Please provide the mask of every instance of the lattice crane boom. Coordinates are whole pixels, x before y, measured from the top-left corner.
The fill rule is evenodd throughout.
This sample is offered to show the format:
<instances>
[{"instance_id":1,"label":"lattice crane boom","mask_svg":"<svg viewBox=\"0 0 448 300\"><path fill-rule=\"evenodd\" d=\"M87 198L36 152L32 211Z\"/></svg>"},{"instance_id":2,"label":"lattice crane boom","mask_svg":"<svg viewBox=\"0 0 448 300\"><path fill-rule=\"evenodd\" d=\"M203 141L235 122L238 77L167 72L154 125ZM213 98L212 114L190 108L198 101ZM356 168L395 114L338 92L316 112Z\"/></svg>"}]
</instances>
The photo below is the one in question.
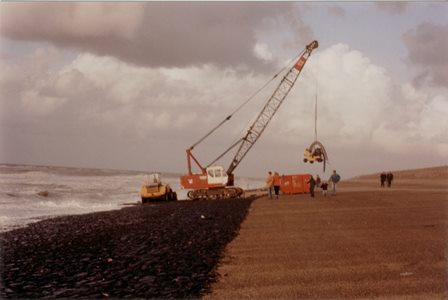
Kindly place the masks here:
<instances>
[{"instance_id":1,"label":"lattice crane boom","mask_svg":"<svg viewBox=\"0 0 448 300\"><path fill-rule=\"evenodd\" d=\"M189 189L188 196L191 199L224 199L240 197L243 193L243 189L237 187L233 187L233 172L261 135L287 96L296 81L313 50L318 47L318 41L312 41L301 54L297 62L290 68L266 103L254 122L250 127L245 136L237 141L214 161L206 167L202 166L192 153L192 150L205 139L213 133L254 97L261 89L251 96L232 113L197 142L186 150L188 167L188 174L181 176L180 179L182 188ZM214 166L214 163L235 147L239 147L226 172L222 166ZM193 162L200 169L200 173L193 173L192 168ZM276 78L280 72L279 71L269 82ZM261 88L265 88L266 84Z\"/></svg>"},{"instance_id":2,"label":"lattice crane boom","mask_svg":"<svg viewBox=\"0 0 448 300\"><path fill-rule=\"evenodd\" d=\"M283 78L276 89L273 93L252 125L243 139L238 149L226 172L231 179L233 172L264 131L271 120L283 102L293 86L301 72L307 60L314 49L318 47L318 43L316 40L308 44L305 51L299 59ZM229 181L230 186L234 184Z\"/></svg>"}]
</instances>

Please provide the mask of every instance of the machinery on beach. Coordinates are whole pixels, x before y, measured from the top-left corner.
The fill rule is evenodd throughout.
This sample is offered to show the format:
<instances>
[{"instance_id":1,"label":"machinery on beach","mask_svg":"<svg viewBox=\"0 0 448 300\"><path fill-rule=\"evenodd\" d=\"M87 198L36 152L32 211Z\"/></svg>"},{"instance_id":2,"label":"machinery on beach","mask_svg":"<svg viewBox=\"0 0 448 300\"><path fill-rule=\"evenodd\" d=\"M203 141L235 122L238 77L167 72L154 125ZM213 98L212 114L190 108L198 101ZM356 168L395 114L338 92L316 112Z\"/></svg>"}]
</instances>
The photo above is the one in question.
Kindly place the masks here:
<instances>
[{"instance_id":1,"label":"machinery on beach","mask_svg":"<svg viewBox=\"0 0 448 300\"><path fill-rule=\"evenodd\" d=\"M326 163L327 159L328 161L328 156L326 151L322 143L316 140L313 142L305 149L304 154L304 158L303 160L305 163L308 162L312 164L315 162L319 162L319 163L323 162L323 170L325 173Z\"/></svg>"},{"instance_id":2,"label":"machinery on beach","mask_svg":"<svg viewBox=\"0 0 448 300\"><path fill-rule=\"evenodd\" d=\"M304 154L303 162L306 163L308 162L312 164L315 162L322 163L323 161L323 172L325 172L326 166L326 164L328 160L328 156L326 151L325 148L321 142L317 140L317 88L316 90L315 107L315 111L314 126L315 132L314 141L305 149Z\"/></svg>"},{"instance_id":3,"label":"machinery on beach","mask_svg":"<svg viewBox=\"0 0 448 300\"><path fill-rule=\"evenodd\" d=\"M192 153L193 149L197 146L227 121L229 121L234 114L253 98L253 96L248 99L220 123L197 142L186 150L188 169L188 174L180 177L180 181L182 188L190 190L187 195L191 200L202 199L224 199L237 197L243 194L243 189L234 186L234 171L261 135L287 96L296 81L312 51L318 47L318 42L315 40L306 46L300 55L299 59L295 61L294 65L289 69L280 82L271 96L268 100L255 120L248 130L245 136L238 140L208 165L204 167ZM226 170L221 166L213 165L220 159L238 145L239 147L229 166ZM192 168L192 163L195 163L199 169L201 173L193 173ZM277 73L271 80L275 79L279 73Z\"/></svg>"},{"instance_id":4,"label":"machinery on beach","mask_svg":"<svg viewBox=\"0 0 448 300\"><path fill-rule=\"evenodd\" d=\"M177 201L177 194L173 190L168 184L163 184L159 173L153 173L148 176L148 179L144 181L140 189L140 193L141 199L143 204L153 201Z\"/></svg>"}]
</instances>

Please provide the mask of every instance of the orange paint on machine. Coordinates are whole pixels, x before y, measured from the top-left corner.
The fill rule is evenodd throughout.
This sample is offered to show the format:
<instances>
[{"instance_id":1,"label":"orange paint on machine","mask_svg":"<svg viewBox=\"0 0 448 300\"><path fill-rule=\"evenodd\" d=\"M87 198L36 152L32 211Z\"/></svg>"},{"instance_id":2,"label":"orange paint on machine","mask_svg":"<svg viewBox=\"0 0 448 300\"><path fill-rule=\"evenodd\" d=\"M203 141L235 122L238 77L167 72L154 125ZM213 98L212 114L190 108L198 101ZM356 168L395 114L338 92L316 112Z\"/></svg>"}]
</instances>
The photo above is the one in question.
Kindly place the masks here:
<instances>
[{"instance_id":1,"label":"orange paint on machine","mask_svg":"<svg viewBox=\"0 0 448 300\"><path fill-rule=\"evenodd\" d=\"M181 182L181 186L186 189L191 189L210 188L215 188L222 187L222 184L218 183L213 184L209 183L208 177L207 174L192 174L188 175L185 175L180 177Z\"/></svg>"},{"instance_id":2,"label":"orange paint on machine","mask_svg":"<svg viewBox=\"0 0 448 300\"><path fill-rule=\"evenodd\" d=\"M298 70L300 70L298 71L302 70L303 66L305 65L306 59L302 57L301 57L297 63L296 63L294 67Z\"/></svg>"}]
</instances>

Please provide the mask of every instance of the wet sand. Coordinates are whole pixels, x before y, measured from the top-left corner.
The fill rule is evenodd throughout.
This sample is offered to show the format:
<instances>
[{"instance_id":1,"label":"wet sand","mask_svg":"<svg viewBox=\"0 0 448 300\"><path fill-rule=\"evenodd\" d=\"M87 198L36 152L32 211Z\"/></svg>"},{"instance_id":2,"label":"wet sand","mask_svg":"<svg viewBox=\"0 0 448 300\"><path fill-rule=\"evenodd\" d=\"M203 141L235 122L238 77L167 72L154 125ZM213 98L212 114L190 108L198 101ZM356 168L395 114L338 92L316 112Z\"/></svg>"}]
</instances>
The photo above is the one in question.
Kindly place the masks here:
<instances>
[{"instance_id":1,"label":"wet sand","mask_svg":"<svg viewBox=\"0 0 448 300\"><path fill-rule=\"evenodd\" d=\"M324 197L319 192L316 198L305 195L282 196L280 200L270 200L265 197L254 201L237 237L227 246L225 256L218 270L220 278L212 287L212 292L204 297L208 299L240 299L244 298L261 299L282 298L293 299L354 298L359 299L375 297L389 299L448 299L448 185L446 180L441 182L401 182L390 188L379 188L377 181L343 182L337 195Z\"/></svg>"}]
</instances>

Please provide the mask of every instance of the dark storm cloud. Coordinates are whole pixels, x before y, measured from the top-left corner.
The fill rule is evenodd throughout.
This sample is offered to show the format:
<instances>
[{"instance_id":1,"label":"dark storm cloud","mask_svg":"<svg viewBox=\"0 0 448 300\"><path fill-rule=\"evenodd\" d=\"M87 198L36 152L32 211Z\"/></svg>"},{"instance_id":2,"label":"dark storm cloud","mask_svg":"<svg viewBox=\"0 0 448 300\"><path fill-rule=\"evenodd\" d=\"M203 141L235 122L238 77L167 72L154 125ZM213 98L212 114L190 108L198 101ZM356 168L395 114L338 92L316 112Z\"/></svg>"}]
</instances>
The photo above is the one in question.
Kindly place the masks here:
<instances>
[{"instance_id":1,"label":"dark storm cloud","mask_svg":"<svg viewBox=\"0 0 448 300\"><path fill-rule=\"evenodd\" d=\"M427 81L433 85L448 87L448 25L436 25L429 23L424 23L419 25L416 29L409 31L404 34L403 38L408 50L408 62L419 70L419 74L415 77L414 82L416 85L420 85Z\"/></svg>"},{"instance_id":2,"label":"dark storm cloud","mask_svg":"<svg viewBox=\"0 0 448 300\"><path fill-rule=\"evenodd\" d=\"M127 62L153 67L181 67L206 63L212 63L223 66L241 64L253 66L261 63L252 53L256 40L256 32L266 18L276 18L289 13L292 8L292 3L286 2L277 3L269 2L256 3L250 2L148 2L143 3L4 3L1 12L1 34L9 39L20 40L47 41L57 46L71 48L96 54L113 56ZM300 21L291 25L304 26ZM297 33L299 28L293 28Z\"/></svg>"}]
</instances>

